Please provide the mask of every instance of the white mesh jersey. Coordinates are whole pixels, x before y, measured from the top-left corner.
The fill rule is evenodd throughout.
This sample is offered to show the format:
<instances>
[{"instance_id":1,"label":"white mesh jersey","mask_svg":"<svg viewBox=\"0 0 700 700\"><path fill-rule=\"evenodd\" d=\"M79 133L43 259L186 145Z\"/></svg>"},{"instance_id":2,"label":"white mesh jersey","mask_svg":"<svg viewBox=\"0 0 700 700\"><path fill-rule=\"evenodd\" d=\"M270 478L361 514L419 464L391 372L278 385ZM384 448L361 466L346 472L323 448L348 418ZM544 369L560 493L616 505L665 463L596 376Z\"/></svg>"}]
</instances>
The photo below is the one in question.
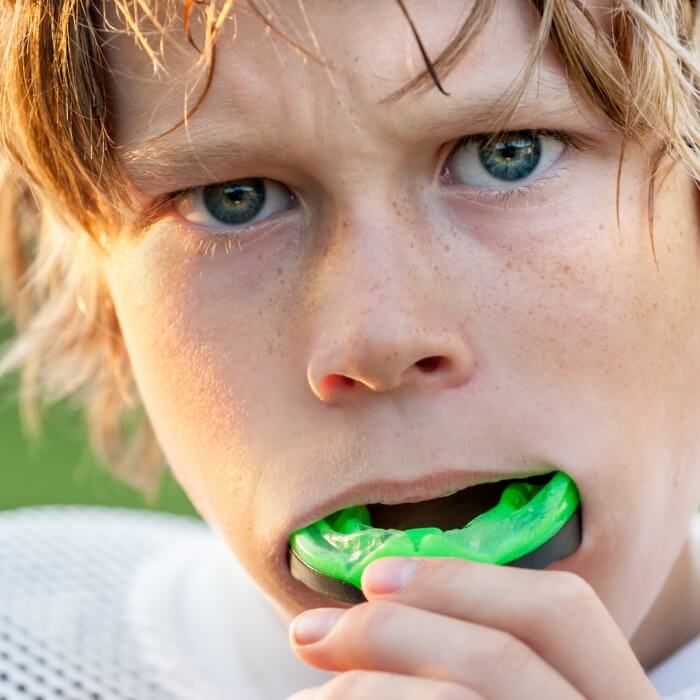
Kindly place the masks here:
<instances>
[{"instance_id":1,"label":"white mesh jersey","mask_svg":"<svg viewBox=\"0 0 700 700\"><path fill-rule=\"evenodd\" d=\"M335 675L304 665L294 656L287 642L287 627L218 534L198 519L149 511L81 506L43 506L0 512L0 700L283 700L301 688L323 684ZM700 637L651 671L650 678L668 700L700 700Z\"/></svg>"},{"instance_id":2,"label":"white mesh jersey","mask_svg":"<svg viewBox=\"0 0 700 700\"><path fill-rule=\"evenodd\" d=\"M220 538L202 522L190 517L131 509L76 506L42 506L0 512L0 700L282 700L301 688L322 684L335 675L307 667L293 655L287 641L287 627Z\"/></svg>"}]
</instances>

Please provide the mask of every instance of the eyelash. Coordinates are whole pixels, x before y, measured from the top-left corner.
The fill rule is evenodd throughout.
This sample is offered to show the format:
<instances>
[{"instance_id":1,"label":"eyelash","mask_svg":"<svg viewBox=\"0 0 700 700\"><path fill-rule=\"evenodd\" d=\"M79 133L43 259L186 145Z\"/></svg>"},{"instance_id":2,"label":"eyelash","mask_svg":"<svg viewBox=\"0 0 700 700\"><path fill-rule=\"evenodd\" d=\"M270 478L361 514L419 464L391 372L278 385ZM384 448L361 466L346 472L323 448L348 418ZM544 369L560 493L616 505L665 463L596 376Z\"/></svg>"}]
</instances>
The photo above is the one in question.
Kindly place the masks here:
<instances>
[{"instance_id":1,"label":"eyelash","mask_svg":"<svg viewBox=\"0 0 700 700\"><path fill-rule=\"evenodd\" d=\"M222 245L227 255L231 253L234 247L242 252L244 244L250 242L241 236L231 236L230 234L213 231L202 234L199 229L189 227L185 227L184 231L185 249L189 252L205 256L209 254L213 257L218 246Z\"/></svg>"},{"instance_id":2,"label":"eyelash","mask_svg":"<svg viewBox=\"0 0 700 700\"><path fill-rule=\"evenodd\" d=\"M256 236L233 236L229 233L222 233L210 229L205 235L199 228L187 225L183 227L186 249L194 248L194 254L214 255L219 245L223 245L228 255L235 246L238 250L243 250L243 245L252 242ZM551 175L541 176L531 182L515 187L501 189L493 188L479 188L479 194L474 196L473 201L485 201L504 205L515 199L526 198L534 192L545 189L547 185L558 179L569 170L568 166L562 165ZM154 205L148 218L154 220L168 208L201 186L197 186L164 194ZM568 147L581 151L587 150L586 145L579 139L567 132L550 129L529 129L531 133L538 136L546 136L559 140ZM450 150L445 161L445 165L458 149L474 141L480 141L492 135L490 132L470 135L459 138ZM516 130L507 130L499 133L504 136Z\"/></svg>"}]
</instances>

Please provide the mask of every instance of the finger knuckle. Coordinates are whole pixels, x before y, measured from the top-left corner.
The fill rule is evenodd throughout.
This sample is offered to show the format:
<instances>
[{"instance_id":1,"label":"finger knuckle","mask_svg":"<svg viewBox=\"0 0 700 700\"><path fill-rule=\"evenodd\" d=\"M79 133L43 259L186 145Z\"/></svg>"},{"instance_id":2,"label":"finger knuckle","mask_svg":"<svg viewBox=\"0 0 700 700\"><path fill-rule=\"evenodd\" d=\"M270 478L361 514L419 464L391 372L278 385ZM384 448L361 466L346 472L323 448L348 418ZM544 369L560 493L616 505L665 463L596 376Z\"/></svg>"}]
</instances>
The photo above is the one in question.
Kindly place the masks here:
<instances>
[{"instance_id":1,"label":"finger knuckle","mask_svg":"<svg viewBox=\"0 0 700 700\"><path fill-rule=\"evenodd\" d=\"M516 637L506 632L498 632L493 636L489 662L490 667L494 665L500 668L506 668L511 672L518 672L523 670L526 665L531 661L532 653L528 646Z\"/></svg>"},{"instance_id":2,"label":"finger knuckle","mask_svg":"<svg viewBox=\"0 0 700 700\"><path fill-rule=\"evenodd\" d=\"M550 598L553 601L557 601L560 605L580 607L582 605L589 605L594 604L597 600L597 596L591 584L582 577L572 572L564 571L551 572L551 583L554 589Z\"/></svg>"}]
</instances>

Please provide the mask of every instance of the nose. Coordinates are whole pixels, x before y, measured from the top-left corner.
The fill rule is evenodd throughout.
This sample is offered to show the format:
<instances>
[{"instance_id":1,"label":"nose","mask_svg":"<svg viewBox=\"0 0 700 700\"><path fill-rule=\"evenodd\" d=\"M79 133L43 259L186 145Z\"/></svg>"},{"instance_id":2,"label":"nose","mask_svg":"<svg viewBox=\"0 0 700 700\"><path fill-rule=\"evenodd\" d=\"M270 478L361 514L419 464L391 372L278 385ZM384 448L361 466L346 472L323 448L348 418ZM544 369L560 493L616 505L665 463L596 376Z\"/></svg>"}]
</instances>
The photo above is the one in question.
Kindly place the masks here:
<instances>
[{"instance_id":1,"label":"nose","mask_svg":"<svg viewBox=\"0 0 700 700\"><path fill-rule=\"evenodd\" d=\"M326 404L338 404L355 399L359 394L387 392L409 387L416 392L432 393L466 383L472 375L475 364L474 353L457 316L459 305L452 302L448 308L426 289L409 289L401 284L393 283L385 268L382 281L372 285L354 284L352 289L337 290L332 302L327 299L320 323L320 332L307 366L307 381L314 395Z\"/></svg>"},{"instance_id":2,"label":"nose","mask_svg":"<svg viewBox=\"0 0 700 700\"><path fill-rule=\"evenodd\" d=\"M459 386L468 380L473 370L473 356L468 347L457 334L439 334L426 329L421 330L405 325L400 328L385 328L370 332L366 326L361 330L332 342L325 353L314 355L308 367L308 382L314 394L325 403L338 403L355 395L363 388L375 392L385 392L408 386L420 391L431 391Z\"/></svg>"}]
</instances>

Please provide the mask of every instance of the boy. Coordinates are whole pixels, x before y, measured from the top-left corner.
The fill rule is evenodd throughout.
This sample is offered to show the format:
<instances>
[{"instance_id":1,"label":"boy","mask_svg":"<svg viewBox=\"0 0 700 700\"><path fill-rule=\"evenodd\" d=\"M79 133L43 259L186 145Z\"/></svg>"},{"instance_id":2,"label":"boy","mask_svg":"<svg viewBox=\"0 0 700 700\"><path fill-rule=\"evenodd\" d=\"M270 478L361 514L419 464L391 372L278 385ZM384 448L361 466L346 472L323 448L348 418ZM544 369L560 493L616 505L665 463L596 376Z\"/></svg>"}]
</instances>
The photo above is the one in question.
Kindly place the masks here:
<instances>
[{"instance_id":1,"label":"boy","mask_svg":"<svg viewBox=\"0 0 700 700\"><path fill-rule=\"evenodd\" d=\"M116 462L123 418L142 402L146 413L134 479L153 484L160 450L202 516L255 583L277 621L275 626L242 582L200 538L155 578L144 556L128 586L152 591L150 599L130 593L130 624L149 627L169 579L192 591L190 614L170 625L180 640L158 650L175 675L187 670L212 686L189 697L266 697L266 673L297 700L376 698L650 700L700 685L700 537L688 529L700 497L700 301L698 195L700 124L696 86L694 5L680 0L435 2L226 2L220 5L14 1L3 7L5 82L1 89L2 136L8 162L2 234L7 297L16 310L20 332L3 368L25 366L26 393L81 394L87 406L97 448ZM468 487L556 470L568 472L581 492L583 538L577 552L539 571L446 558L385 558L366 569L362 586L368 602L352 607L310 590L290 575L286 552L292 531L356 504L425 504ZM278 652L284 622L298 666ZM258 681L239 678L257 663ZM173 697L160 680L154 697Z\"/></svg>"}]
</instances>

